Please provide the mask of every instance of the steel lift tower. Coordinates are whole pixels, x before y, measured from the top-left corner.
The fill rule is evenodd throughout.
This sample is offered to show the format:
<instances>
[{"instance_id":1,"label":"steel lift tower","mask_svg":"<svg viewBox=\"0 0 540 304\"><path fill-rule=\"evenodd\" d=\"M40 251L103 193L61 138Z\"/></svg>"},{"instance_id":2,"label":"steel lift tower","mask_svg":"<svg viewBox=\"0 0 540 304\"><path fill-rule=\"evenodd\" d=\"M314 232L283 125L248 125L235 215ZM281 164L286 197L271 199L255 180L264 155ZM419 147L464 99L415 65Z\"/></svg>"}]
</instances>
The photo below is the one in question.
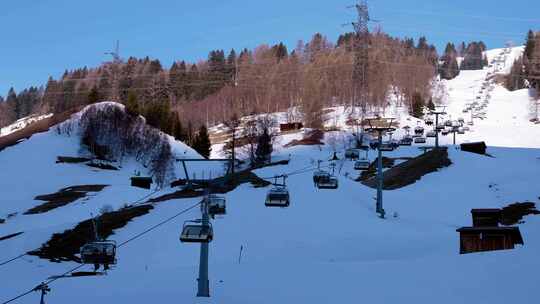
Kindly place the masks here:
<instances>
[{"instance_id":1,"label":"steel lift tower","mask_svg":"<svg viewBox=\"0 0 540 304\"><path fill-rule=\"evenodd\" d=\"M382 143L382 137L384 133L392 132L397 129L391 125L395 119L391 118L384 119L378 118L374 119L368 119L369 127L366 128L365 131L377 134L378 138L378 144L377 151L378 149L377 169L377 177L378 183L377 187L376 210L379 214L381 218L385 218L385 212L383 208L383 178L382 149L381 151Z\"/></svg>"}]
</instances>

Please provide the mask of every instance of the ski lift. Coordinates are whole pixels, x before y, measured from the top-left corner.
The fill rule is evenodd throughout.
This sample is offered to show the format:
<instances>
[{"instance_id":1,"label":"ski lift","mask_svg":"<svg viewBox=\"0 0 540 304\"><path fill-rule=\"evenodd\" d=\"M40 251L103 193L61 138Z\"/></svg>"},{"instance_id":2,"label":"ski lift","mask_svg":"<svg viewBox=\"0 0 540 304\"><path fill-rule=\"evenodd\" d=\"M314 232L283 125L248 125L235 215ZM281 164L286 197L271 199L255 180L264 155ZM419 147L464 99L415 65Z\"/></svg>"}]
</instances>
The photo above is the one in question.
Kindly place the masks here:
<instances>
[{"instance_id":1,"label":"ski lift","mask_svg":"<svg viewBox=\"0 0 540 304\"><path fill-rule=\"evenodd\" d=\"M385 142L381 144L379 148L380 151L386 151L384 152L394 151L395 149L395 145L389 142Z\"/></svg>"},{"instance_id":2,"label":"ski lift","mask_svg":"<svg viewBox=\"0 0 540 304\"><path fill-rule=\"evenodd\" d=\"M452 125L452 121L450 120L446 120L444 124L446 127L451 127Z\"/></svg>"},{"instance_id":3,"label":"ski lift","mask_svg":"<svg viewBox=\"0 0 540 304\"><path fill-rule=\"evenodd\" d=\"M417 144L422 143L426 143L426 138L424 137L418 137L414 139L414 143Z\"/></svg>"},{"instance_id":4,"label":"ski lift","mask_svg":"<svg viewBox=\"0 0 540 304\"><path fill-rule=\"evenodd\" d=\"M180 242L191 243L210 243L213 239L213 229L211 223L203 224L201 220L195 220L193 221L188 221L184 222L183 228L180 237Z\"/></svg>"},{"instance_id":5,"label":"ski lift","mask_svg":"<svg viewBox=\"0 0 540 304\"><path fill-rule=\"evenodd\" d=\"M428 117L425 122L426 125L430 126L434 124L434 122L433 118L429 117Z\"/></svg>"},{"instance_id":6,"label":"ski lift","mask_svg":"<svg viewBox=\"0 0 540 304\"><path fill-rule=\"evenodd\" d=\"M369 169L370 166L370 162L367 160L359 160L355 162L354 167L355 170L365 170Z\"/></svg>"},{"instance_id":7,"label":"ski lift","mask_svg":"<svg viewBox=\"0 0 540 304\"><path fill-rule=\"evenodd\" d=\"M423 135L424 131L424 128L420 126L416 126L418 127L415 127L414 131L416 135Z\"/></svg>"},{"instance_id":8,"label":"ski lift","mask_svg":"<svg viewBox=\"0 0 540 304\"><path fill-rule=\"evenodd\" d=\"M439 123L436 127L437 130L444 130L445 128L444 124Z\"/></svg>"},{"instance_id":9,"label":"ski lift","mask_svg":"<svg viewBox=\"0 0 540 304\"><path fill-rule=\"evenodd\" d=\"M429 131L426 133L426 137L432 138L436 137L437 133L436 135L436 131Z\"/></svg>"},{"instance_id":10,"label":"ski lift","mask_svg":"<svg viewBox=\"0 0 540 304\"><path fill-rule=\"evenodd\" d=\"M463 127L459 127L457 132L459 133L457 134L465 134L465 129Z\"/></svg>"},{"instance_id":11,"label":"ski lift","mask_svg":"<svg viewBox=\"0 0 540 304\"><path fill-rule=\"evenodd\" d=\"M411 146L413 141L414 140L410 137L407 136L403 138L399 141L399 145L402 146Z\"/></svg>"},{"instance_id":12,"label":"ski lift","mask_svg":"<svg viewBox=\"0 0 540 304\"><path fill-rule=\"evenodd\" d=\"M345 152L345 158L347 159L351 159L351 160L360 158L359 157L359 151L356 149L347 149Z\"/></svg>"},{"instance_id":13,"label":"ski lift","mask_svg":"<svg viewBox=\"0 0 540 304\"><path fill-rule=\"evenodd\" d=\"M447 129L443 129L441 133L442 133L443 136L445 136L449 134L449 130Z\"/></svg>"},{"instance_id":14,"label":"ski lift","mask_svg":"<svg viewBox=\"0 0 540 304\"><path fill-rule=\"evenodd\" d=\"M275 185L267 194L265 202L265 206L270 207L288 207L290 204L290 197L289 192L285 185Z\"/></svg>"},{"instance_id":15,"label":"ski lift","mask_svg":"<svg viewBox=\"0 0 540 304\"><path fill-rule=\"evenodd\" d=\"M317 187L320 189L337 189L338 187L338 179L335 177L329 174L325 176L321 176L321 177L317 183Z\"/></svg>"},{"instance_id":16,"label":"ski lift","mask_svg":"<svg viewBox=\"0 0 540 304\"><path fill-rule=\"evenodd\" d=\"M226 213L226 201L225 197L216 195L215 194L211 194L203 198L206 200L208 207L208 212L210 216L221 215L225 215Z\"/></svg>"},{"instance_id":17,"label":"ski lift","mask_svg":"<svg viewBox=\"0 0 540 304\"><path fill-rule=\"evenodd\" d=\"M116 265L116 242L111 240L107 240L105 241L98 241L90 242L84 245L80 250L81 260L83 264L104 265L107 270L108 265Z\"/></svg>"}]
</instances>

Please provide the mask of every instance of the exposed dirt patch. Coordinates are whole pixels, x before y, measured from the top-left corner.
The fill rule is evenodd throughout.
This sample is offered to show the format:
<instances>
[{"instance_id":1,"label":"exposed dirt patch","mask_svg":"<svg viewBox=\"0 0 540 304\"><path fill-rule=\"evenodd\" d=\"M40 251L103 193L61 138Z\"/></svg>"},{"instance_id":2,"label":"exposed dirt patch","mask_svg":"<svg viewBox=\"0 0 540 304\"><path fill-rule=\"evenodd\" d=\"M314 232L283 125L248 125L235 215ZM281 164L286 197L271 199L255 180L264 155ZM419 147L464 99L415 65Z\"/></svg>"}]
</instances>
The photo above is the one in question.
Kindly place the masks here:
<instances>
[{"instance_id":1,"label":"exposed dirt patch","mask_svg":"<svg viewBox=\"0 0 540 304\"><path fill-rule=\"evenodd\" d=\"M377 166L378 156L370 165L368 169L363 171L362 171L360 175L356 181L365 181L371 178L376 176L377 172ZM383 168L390 168L394 167L395 159L390 158L386 157L382 157Z\"/></svg>"},{"instance_id":2,"label":"exposed dirt patch","mask_svg":"<svg viewBox=\"0 0 540 304\"><path fill-rule=\"evenodd\" d=\"M96 163L92 162L92 163L87 164L87 166L104 170L118 170L120 169L112 165L104 163Z\"/></svg>"},{"instance_id":3,"label":"exposed dirt patch","mask_svg":"<svg viewBox=\"0 0 540 304\"><path fill-rule=\"evenodd\" d=\"M44 213L56 208L59 208L86 196L88 192L99 192L109 185L80 185L78 186L73 186L62 189L55 193L37 196L33 199L38 200L45 201L45 203L34 207L25 212L26 215Z\"/></svg>"},{"instance_id":4,"label":"exposed dirt patch","mask_svg":"<svg viewBox=\"0 0 540 304\"><path fill-rule=\"evenodd\" d=\"M438 148L440 149L435 149L400 164L388 170L383 173L383 189L388 190L392 190L404 187L413 184L423 176L444 167L451 165L451 161L448 157L448 153L446 148ZM377 186L377 181L375 177L372 177L362 183L365 185L374 188Z\"/></svg>"},{"instance_id":5,"label":"exposed dirt patch","mask_svg":"<svg viewBox=\"0 0 540 304\"><path fill-rule=\"evenodd\" d=\"M309 132L300 140L294 140L283 146L286 147L290 147L304 145L323 145L322 140L324 136L324 132L320 130L313 130Z\"/></svg>"},{"instance_id":6,"label":"exposed dirt patch","mask_svg":"<svg viewBox=\"0 0 540 304\"><path fill-rule=\"evenodd\" d=\"M71 164L82 163L87 162L92 160L88 158L78 157L59 156L58 155L56 163L67 163Z\"/></svg>"},{"instance_id":7,"label":"exposed dirt patch","mask_svg":"<svg viewBox=\"0 0 540 304\"><path fill-rule=\"evenodd\" d=\"M16 233L11 234L4 236L0 237L0 241L2 241L15 237L24 233L25 232L18 232Z\"/></svg>"},{"instance_id":8,"label":"exposed dirt patch","mask_svg":"<svg viewBox=\"0 0 540 304\"><path fill-rule=\"evenodd\" d=\"M74 113L78 112L81 109L78 107L65 112L53 115L53 116L43 119L33 123L22 129L12 133L5 136L0 137L0 151L6 148L17 144L24 139L28 139L34 134L48 131L51 127L55 125L65 121Z\"/></svg>"},{"instance_id":9,"label":"exposed dirt patch","mask_svg":"<svg viewBox=\"0 0 540 304\"><path fill-rule=\"evenodd\" d=\"M241 184L250 183L255 187L266 187L272 183L260 178L255 174L248 170L246 170L235 174L233 178L229 177L223 177L215 179L211 181L192 181L197 185L194 185L194 189L185 189L170 193L149 200L146 202L154 203L177 199L200 197L206 193L201 189L207 187L208 187L212 193L219 193L223 194L232 191Z\"/></svg>"},{"instance_id":10,"label":"exposed dirt patch","mask_svg":"<svg viewBox=\"0 0 540 304\"><path fill-rule=\"evenodd\" d=\"M515 203L501 209L501 223L504 225L513 225L517 224L521 222L524 216L531 215L536 215L540 214L540 211L536 209L535 203L530 202L526 202L522 203Z\"/></svg>"},{"instance_id":11,"label":"exposed dirt patch","mask_svg":"<svg viewBox=\"0 0 540 304\"><path fill-rule=\"evenodd\" d=\"M90 219L79 223L72 229L67 230L61 233L57 233L52 235L51 239L44 244L38 249L27 253L54 262L69 261L73 261L80 262L80 260L75 254L79 253L81 247L94 239L94 233L92 221ZM153 207L150 205L141 205L143 206L130 207L104 214L99 217L96 222L100 236L106 238L113 234L113 230L121 228L134 218L147 214Z\"/></svg>"}]
</instances>

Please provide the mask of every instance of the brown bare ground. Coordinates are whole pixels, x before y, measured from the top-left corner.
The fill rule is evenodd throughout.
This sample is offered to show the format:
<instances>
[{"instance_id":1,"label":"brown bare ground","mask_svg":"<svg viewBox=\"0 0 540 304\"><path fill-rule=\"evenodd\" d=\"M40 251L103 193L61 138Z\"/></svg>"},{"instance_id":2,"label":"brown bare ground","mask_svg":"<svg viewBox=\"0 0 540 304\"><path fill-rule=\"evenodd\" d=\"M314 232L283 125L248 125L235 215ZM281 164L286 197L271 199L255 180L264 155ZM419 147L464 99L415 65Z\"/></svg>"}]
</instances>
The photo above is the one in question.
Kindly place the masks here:
<instances>
[{"instance_id":1,"label":"brown bare ground","mask_svg":"<svg viewBox=\"0 0 540 304\"><path fill-rule=\"evenodd\" d=\"M323 145L322 140L324 136L324 132L320 130L313 130L308 133L300 140L294 140L286 144L284 147L289 147L305 145Z\"/></svg>"},{"instance_id":2,"label":"brown bare ground","mask_svg":"<svg viewBox=\"0 0 540 304\"><path fill-rule=\"evenodd\" d=\"M40 120L29 125L22 129L12 133L5 136L0 137L0 151L8 147L15 145L24 139L28 139L35 134L48 131L52 126L56 125L65 121L71 117L71 115L79 111L81 107L78 107L71 110L62 113L56 114L50 117Z\"/></svg>"},{"instance_id":3,"label":"brown bare ground","mask_svg":"<svg viewBox=\"0 0 540 304\"><path fill-rule=\"evenodd\" d=\"M23 214L27 214L25 215L44 213L57 208L64 206L81 198L85 197L88 192L98 192L102 190L109 185L78 185L80 186L75 186L64 188L55 193L44 195L40 195L35 197L34 199L44 201L46 202L30 209Z\"/></svg>"}]
</instances>

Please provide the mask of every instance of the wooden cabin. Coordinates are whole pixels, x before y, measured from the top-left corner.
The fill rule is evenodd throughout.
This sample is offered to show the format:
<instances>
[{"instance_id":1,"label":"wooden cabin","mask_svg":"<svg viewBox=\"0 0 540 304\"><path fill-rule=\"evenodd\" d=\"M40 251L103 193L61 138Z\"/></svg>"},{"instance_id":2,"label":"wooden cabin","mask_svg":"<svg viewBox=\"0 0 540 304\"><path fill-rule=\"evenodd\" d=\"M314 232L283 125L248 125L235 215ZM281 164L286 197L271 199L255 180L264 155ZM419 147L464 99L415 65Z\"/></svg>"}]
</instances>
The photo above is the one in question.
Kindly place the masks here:
<instances>
[{"instance_id":1,"label":"wooden cabin","mask_svg":"<svg viewBox=\"0 0 540 304\"><path fill-rule=\"evenodd\" d=\"M524 244L520 231L518 227L463 227L455 230L460 233L460 254L464 254L478 252L499 250L514 249L516 244Z\"/></svg>"},{"instance_id":2,"label":"wooden cabin","mask_svg":"<svg viewBox=\"0 0 540 304\"><path fill-rule=\"evenodd\" d=\"M487 208L485 209L472 209L471 211L473 222L473 227L497 227L501 220L501 209L495 208Z\"/></svg>"},{"instance_id":3,"label":"wooden cabin","mask_svg":"<svg viewBox=\"0 0 540 304\"><path fill-rule=\"evenodd\" d=\"M461 146L461 150L464 151L479 154L485 155L486 153L487 146L486 146L485 142L474 142L472 143L462 143Z\"/></svg>"},{"instance_id":4,"label":"wooden cabin","mask_svg":"<svg viewBox=\"0 0 540 304\"><path fill-rule=\"evenodd\" d=\"M131 177L131 186L136 187L147 189L150 189L151 187L152 181L152 177L141 177L135 176L137 177Z\"/></svg>"},{"instance_id":5,"label":"wooden cabin","mask_svg":"<svg viewBox=\"0 0 540 304\"><path fill-rule=\"evenodd\" d=\"M292 123L288 123L280 124L280 131L283 132L293 131L300 130L303 128L303 124L300 122L296 122Z\"/></svg>"}]
</instances>

